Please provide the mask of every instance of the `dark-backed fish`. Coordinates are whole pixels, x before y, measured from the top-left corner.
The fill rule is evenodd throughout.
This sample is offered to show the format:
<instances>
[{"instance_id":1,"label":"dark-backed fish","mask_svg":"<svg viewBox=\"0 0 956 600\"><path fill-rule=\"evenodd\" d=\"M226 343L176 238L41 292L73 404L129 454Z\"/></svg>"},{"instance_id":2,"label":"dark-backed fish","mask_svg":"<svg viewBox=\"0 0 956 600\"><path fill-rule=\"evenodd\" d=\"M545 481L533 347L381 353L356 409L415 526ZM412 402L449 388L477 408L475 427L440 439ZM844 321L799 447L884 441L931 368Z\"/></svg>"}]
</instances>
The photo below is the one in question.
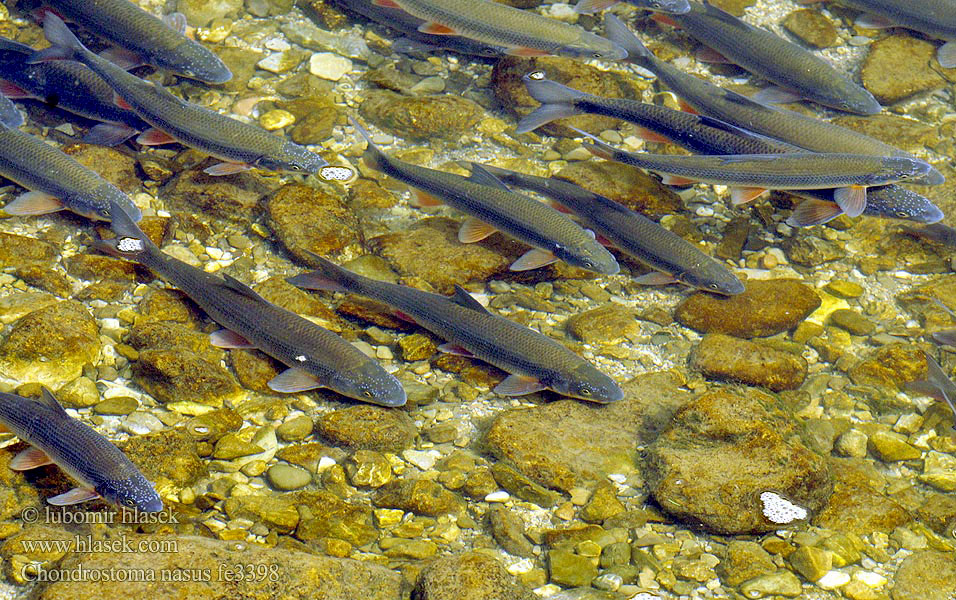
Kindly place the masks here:
<instances>
[{"instance_id":1,"label":"dark-backed fish","mask_svg":"<svg viewBox=\"0 0 956 600\"><path fill-rule=\"evenodd\" d=\"M942 211L926 197L901 186L891 184L886 186L868 187L866 194L866 206L861 214L870 217L902 219L920 223L935 223L944 217ZM790 193L807 198L796 207L785 223L798 227L823 224L842 214L844 210L835 202L833 190L801 190Z\"/></svg>"},{"instance_id":2,"label":"dark-backed fish","mask_svg":"<svg viewBox=\"0 0 956 600\"><path fill-rule=\"evenodd\" d=\"M909 234L921 239L952 248L956 248L956 229L941 223L935 223L921 228L906 227L905 231Z\"/></svg>"},{"instance_id":3,"label":"dark-backed fish","mask_svg":"<svg viewBox=\"0 0 956 600\"><path fill-rule=\"evenodd\" d=\"M61 16L129 51L145 63L160 67L189 77L212 83L223 83L233 78L230 70L212 51L185 36L186 20L182 14L174 13L161 19L143 10L128 0L42 0L41 4L51 7Z\"/></svg>"},{"instance_id":4,"label":"dark-backed fish","mask_svg":"<svg viewBox=\"0 0 956 600\"><path fill-rule=\"evenodd\" d=\"M638 282L652 284L677 282L710 292L727 295L742 293L745 287L727 267L700 251L695 245L644 216L606 197L592 192L574 184L560 179L539 177L484 164L487 170L504 182L537 192L548 197L577 214L583 223L623 251L654 270L651 274L637 278Z\"/></svg>"},{"instance_id":5,"label":"dark-backed fish","mask_svg":"<svg viewBox=\"0 0 956 600\"><path fill-rule=\"evenodd\" d=\"M419 28L422 33L445 36L459 36L481 42L490 46L506 48L508 54L526 56L561 55L580 58L620 59L626 57L626 52L620 47L606 39L586 31L582 28L528 11L497 3L492 0L374 0L375 5L402 10L425 21Z\"/></svg>"},{"instance_id":6,"label":"dark-backed fish","mask_svg":"<svg viewBox=\"0 0 956 600\"><path fill-rule=\"evenodd\" d=\"M58 108L101 123L93 127L83 140L91 144L114 145L122 142L138 132L150 127L133 112L118 107L114 101L114 91L100 77L83 64L73 61L54 61L37 64L29 64L25 61L36 51L32 47L4 38L0 39L0 94L13 99L35 99L52 108Z\"/></svg>"},{"instance_id":7,"label":"dark-backed fish","mask_svg":"<svg viewBox=\"0 0 956 600\"><path fill-rule=\"evenodd\" d=\"M493 389L496 393L507 396L519 396L550 388L562 395L603 403L620 400L624 393L612 379L560 343L540 333L490 312L459 285L451 298L404 286L373 280L351 272L318 256L312 256L319 264L318 270L293 277L287 281L297 286L308 289L325 289L359 294L388 304L449 343L441 345L440 349L446 352L472 356L508 372L509 376Z\"/></svg>"},{"instance_id":8,"label":"dark-backed fish","mask_svg":"<svg viewBox=\"0 0 956 600\"><path fill-rule=\"evenodd\" d=\"M212 345L225 348L257 348L289 367L267 383L275 391L291 393L323 387L361 401L387 406L403 406L407 399L401 384L376 362L341 337L292 312L267 301L250 287L227 275L220 278L165 254L120 210L116 207L112 226L116 238L97 241L97 247L106 252L143 264L180 289L214 320L226 329L211 334Z\"/></svg>"},{"instance_id":9,"label":"dark-backed fish","mask_svg":"<svg viewBox=\"0 0 956 600\"><path fill-rule=\"evenodd\" d=\"M40 399L34 400L8 393L0 393L0 424L32 447L21 452L10 461L9 468L15 471L29 470L50 464L55 464L79 483L79 487L47 499L51 505L71 505L99 498L116 505L145 512L157 512L163 510L163 503L152 485L126 456L104 436L80 421L69 416L50 392L44 388Z\"/></svg>"},{"instance_id":10,"label":"dark-backed fish","mask_svg":"<svg viewBox=\"0 0 956 600\"><path fill-rule=\"evenodd\" d=\"M683 14L689 12L692 8L687 0L623 0L637 8L668 14ZM610 8L622 0L581 0L575 6L575 11L582 14L589 14Z\"/></svg>"},{"instance_id":11,"label":"dark-backed fish","mask_svg":"<svg viewBox=\"0 0 956 600\"><path fill-rule=\"evenodd\" d=\"M939 401L944 401L950 408L953 413L954 422L956 422L956 392L956 386L929 353L924 352L927 368L927 376L925 380L907 383L905 387L909 391L929 396ZM953 429L956 430L956 424Z\"/></svg>"},{"instance_id":12,"label":"dark-backed fish","mask_svg":"<svg viewBox=\"0 0 956 600\"><path fill-rule=\"evenodd\" d=\"M45 214L65 209L92 219L111 220L111 202L122 206L133 219L140 220L141 213L128 196L112 184L55 147L38 138L17 130L24 119L8 99L3 98L0 104L10 106L14 112L0 116L0 175L15 182L28 190L4 206L3 210L8 214L21 216Z\"/></svg>"},{"instance_id":13,"label":"dark-backed fish","mask_svg":"<svg viewBox=\"0 0 956 600\"><path fill-rule=\"evenodd\" d=\"M34 63L50 60L79 60L103 78L129 107L154 128L140 135L136 141L149 145L177 141L225 161L204 170L209 175L226 175L252 168L312 174L328 163L304 147L272 134L257 126L236 120L212 110L188 102L175 96L160 86L139 78L85 48L57 15L47 14L44 20L44 31L53 46L36 54L28 61Z\"/></svg>"},{"instance_id":14,"label":"dark-backed fish","mask_svg":"<svg viewBox=\"0 0 956 600\"><path fill-rule=\"evenodd\" d=\"M499 230L533 247L510 266L512 270L527 270L540 267L560 259L570 264L603 274L616 274L619 270L619 265L607 249L597 242L593 233L582 228L557 210L533 199L513 192L493 176L480 168L473 170L471 178L410 164L388 156L375 146L368 132L353 120L353 124L369 143L364 158L368 165L417 190L417 203L422 206L445 203L471 216L459 229L459 240L464 243L480 241Z\"/></svg>"}]
</instances>

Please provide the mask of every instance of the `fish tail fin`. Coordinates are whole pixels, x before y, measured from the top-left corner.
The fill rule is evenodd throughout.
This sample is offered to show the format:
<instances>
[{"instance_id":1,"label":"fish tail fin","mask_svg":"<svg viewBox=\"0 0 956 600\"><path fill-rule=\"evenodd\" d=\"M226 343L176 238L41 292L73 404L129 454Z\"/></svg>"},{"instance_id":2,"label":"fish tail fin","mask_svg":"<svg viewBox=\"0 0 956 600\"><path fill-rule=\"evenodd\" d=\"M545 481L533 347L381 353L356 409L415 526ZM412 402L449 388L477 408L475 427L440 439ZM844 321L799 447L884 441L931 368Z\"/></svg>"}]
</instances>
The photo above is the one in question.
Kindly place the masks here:
<instances>
[{"instance_id":1,"label":"fish tail fin","mask_svg":"<svg viewBox=\"0 0 956 600\"><path fill-rule=\"evenodd\" d=\"M62 19L52 12L47 12L44 17L43 21L44 35L51 44L49 48L36 52L27 58L27 63L31 64L53 60L73 60L77 55L88 51L66 25Z\"/></svg>"},{"instance_id":2,"label":"fish tail fin","mask_svg":"<svg viewBox=\"0 0 956 600\"><path fill-rule=\"evenodd\" d=\"M9 99L0 99L0 127L8 129L16 129L23 125L24 121L23 115Z\"/></svg>"},{"instance_id":3,"label":"fish tail fin","mask_svg":"<svg viewBox=\"0 0 956 600\"><path fill-rule=\"evenodd\" d=\"M297 287L305 289L314 289L343 292L351 291L356 285L359 276L312 252L308 252L317 266L315 270L288 278L288 282Z\"/></svg>"},{"instance_id":4,"label":"fish tail fin","mask_svg":"<svg viewBox=\"0 0 956 600\"><path fill-rule=\"evenodd\" d=\"M534 71L522 77L530 96L543 104L518 122L516 133L526 133L557 119L569 117L585 113L574 105L574 101L583 98L586 94L550 80L541 71Z\"/></svg>"},{"instance_id":5,"label":"fish tail fin","mask_svg":"<svg viewBox=\"0 0 956 600\"><path fill-rule=\"evenodd\" d=\"M115 237L110 239L101 239L94 242L94 247L103 252L119 257L135 260L154 246L152 242L121 205L114 201L110 201L111 230L115 233Z\"/></svg>"},{"instance_id":6,"label":"fish tail fin","mask_svg":"<svg viewBox=\"0 0 956 600\"><path fill-rule=\"evenodd\" d=\"M610 13L606 13L605 18L605 33L607 38L625 49L628 55L628 59L637 64L643 66L648 66L655 57L643 44L639 39L627 26L623 21L616 16Z\"/></svg>"},{"instance_id":7,"label":"fish tail fin","mask_svg":"<svg viewBox=\"0 0 956 600\"><path fill-rule=\"evenodd\" d=\"M387 156L373 141L371 135L353 116L349 116L349 121L366 141L368 146L363 158L369 166L378 169L387 161Z\"/></svg>"}]
</instances>

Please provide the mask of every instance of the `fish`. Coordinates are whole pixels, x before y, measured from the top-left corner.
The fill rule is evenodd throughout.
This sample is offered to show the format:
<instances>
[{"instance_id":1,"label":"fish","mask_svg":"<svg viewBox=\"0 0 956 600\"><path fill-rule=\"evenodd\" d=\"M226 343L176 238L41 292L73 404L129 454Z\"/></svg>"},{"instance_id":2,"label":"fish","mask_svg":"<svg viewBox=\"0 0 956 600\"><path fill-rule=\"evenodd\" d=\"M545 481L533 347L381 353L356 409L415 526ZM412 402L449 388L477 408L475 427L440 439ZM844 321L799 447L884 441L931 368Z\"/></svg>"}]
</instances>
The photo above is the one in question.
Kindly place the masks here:
<instances>
[{"instance_id":1,"label":"fish","mask_svg":"<svg viewBox=\"0 0 956 600\"><path fill-rule=\"evenodd\" d=\"M868 187L866 194L866 205L862 214L870 217L903 219L919 223L935 223L943 218L944 214L934 203L924 196L906 188L895 184L884 186ZM789 192L807 198L795 208L793 212L786 220L787 225L799 227L823 224L842 214L843 210L834 200L832 190L803 190Z\"/></svg>"},{"instance_id":2,"label":"fish","mask_svg":"<svg viewBox=\"0 0 956 600\"><path fill-rule=\"evenodd\" d=\"M0 94L12 99L35 99L49 107L62 109L85 118L102 122L90 130L83 140L88 143L111 146L121 143L149 126L133 112L118 107L113 100L114 92L104 81L85 65L74 61L58 61L36 64L27 64L25 60L37 50L29 46L0 36Z\"/></svg>"},{"instance_id":3,"label":"fish","mask_svg":"<svg viewBox=\"0 0 956 600\"><path fill-rule=\"evenodd\" d=\"M826 61L799 46L765 29L754 27L709 3L692 2L688 13L667 15L666 20L675 23L690 35L726 59L800 97L838 110L865 115L877 114L883 109L875 98L865 89L844 76Z\"/></svg>"},{"instance_id":4,"label":"fish","mask_svg":"<svg viewBox=\"0 0 956 600\"><path fill-rule=\"evenodd\" d=\"M443 202L471 216L459 229L459 242L470 243L486 238L499 230L533 247L513 263L510 268L516 271L529 270L549 264L559 259L575 266L606 275L616 274L620 268L612 254L596 241L594 233L582 228L557 210L532 198L515 193L489 173L480 168L473 170L470 178L410 164L388 156L377 147L366 130L352 118L352 123L369 144L363 157L368 165L418 190L416 202L421 206L434 205Z\"/></svg>"},{"instance_id":5,"label":"fish","mask_svg":"<svg viewBox=\"0 0 956 600\"><path fill-rule=\"evenodd\" d=\"M209 83L217 84L229 81L232 77L231 71L212 51L185 36L186 22L185 16L180 13L173 13L161 19L143 10L128 0L42 0L42 4L53 9L56 14L77 24L135 55L135 59L130 59L131 66L142 62Z\"/></svg>"},{"instance_id":6,"label":"fish","mask_svg":"<svg viewBox=\"0 0 956 600\"><path fill-rule=\"evenodd\" d=\"M476 358L508 372L509 376L494 388L495 393L506 396L519 396L549 388L562 395L598 403L614 402L623 398L623 391L615 381L559 342L536 331L490 312L465 290L457 285L451 298L405 286L373 280L347 270L313 253L319 269L289 278L289 282L301 288L341 291L362 295L388 304L447 342L438 348L442 351Z\"/></svg>"},{"instance_id":7,"label":"fish","mask_svg":"<svg viewBox=\"0 0 956 600\"><path fill-rule=\"evenodd\" d=\"M82 165L59 149L34 136L22 132L17 129L23 122L23 116L13 107L13 114L5 115L0 109L0 175L17 183L29 191L8 202L2 209L8 214L20 216L46 214L65 209L91 219L107 221L111 219L111 203L121 206L137 222L141 217L141 212L127 195L95 172ZM8 99L4 98L0 104L14 105Z\"/></svg>"},{"instance_id":8,"label":"fish","mask_svg":"<svg viewBox=\"0 0 956 600\"><path fill-rule=\"evenodd\" d=\"M666 14L683 14L689 12L691 9L690 3L686 0L623 0L627 3L639 9L643 9ZM575 7L575 12L582 14L590 14L604 10L617 4L622 0L580 0Z\"/></svg>"},{"instance_id":9,"label":"fish","mask_svg":"<svg viewBox=\"0 0 956 600\"><path fill-rule=\"evenodd\" d=\"M153 486L123 452L101 434L77 419L70 417L49 390L43 387L41 399L33 400L9 393L0 393L0 424L32 447L17 454L9 463L9 469L16 471L28 470L54 463L80 485L69 491L46 499L50 504L59 506L76 504L100 498L114 505L149 513L160 512L165 506Z\"/></svg>"},{"instance_id":10,"label":"fish","mask_svg":"<svg viewBox=\"0 0 956 600\"><path fill-rule=\"evenodd\" d=\"M956 229L941 223L935 223L926 227L918 228L906 227L905 231L912 236L935 243L952 248L956 248Z\"/></svg>"},{"instance_id":11,"label":"fish","mask_svg":"<svg viewBox=\"0 0 956 600\"><path fill-rule=\"evenodd\" d=\"M905 386L908 391L925 395L946 403L953 412L954 422L956 422L956 392L956 386L930 354L924 351L927 368L927 376L925 380L907 383ZM956 424L952 428L956 432Z\"/></svg>"},{"instance_id":12,"label":"fish","mask_svg":"<svg viewBox=\"0 0 956 600\"><path fill-rule=\"evenodd\" d=\"M598 138L580 130L576 130L581 135L592 140L584 146L597 156L670 176L700 182L733 186L737 195L741 189L774 189L793 190L837 188L833 193L840 207L859 207L861 213L865 206L866 187L907 180L925 175L930 167L927 163L916 159L833 153L799 153L777 154L680 156L625 152L614 148Z\"/></svg>"},{"instance_id":13,"label":"fish","mask_svg":"<svg viewBox=\"0 0 956 600\"><path fill-rule=\"evenodd\" d=\"M615 44L578 26L569 24L528 11L497 3L492 0L372 0L375 5L404 11L424 21L418 30L423 33L442 36L458 36L481 42L490 46L506 48L506 54L522 56L560 55L575 58L589 58L615 60L626 57L626 52Z\"/></svg>"},{"instance_id":14,"label":"fish","mask_svg":"<svg viewBox=\"0 0 956 600\"><path fill-rule=\"evenodd\" d=\"M956 347L956 329L935 331L931 336L938 344ZM934 302L946 312L954 319L956 319L956 313L937 298L933 298Z\"/></svg>"},{"instance_id":15,"label":"fish","mask_svg":"<svg viewBox=\"0 0 956 600\"><path fill-rule=\"evenodd\" d=\"M573 211L585 224L622 251L654 270L651 274L637 278L637 282L653 284L678 282L702 290L723 295L734 295L744 292L744 285L727 267L702 252L693 244L648 218L604 196L592 192L574 184L560 179L539 177L488 165L482 166L504 182L540 193Z\"/></svg>"},{"instance_id":16,"label":"fish","mask_svg":"<svg viewBox=\"0 0 956 600\"><path fill-rule=\"evenodd\" d=\"M227 175L253 168L307 174L313 174L328 163L304 147L272 134L258 126L242 122L179 98L160 86L141 79L85 48L60 18L48 13L44 19L44 32L52 46L31 56L27 61L32 64L53 60L78 60L98 74L132 110L153 127L137 137L137 142L147 145L154 145L177 141L225 161L203 170L210 175Z\"/></svg>"},{"instance_id":17,"label":"fish","mask_svg":"<svg viewBox=\"0 0 956 600\"><path fill-rule=\"evenodd\" d=\"M227 275L221 278L178 260L162 252L118 206L114 206L113 230L116 238L98 240L94 247L109 254L137 262L149 268L182 291L224 329L211 333L210 340L214 346L225 348L256 348L289 367L267 383L273 391L293 393L319 388L328 388L340 394L360 401L388 407L403 406L406 401L406 394L400 383L380 365L340 336L294 313L267 301L250 287Z\"/></svg>"},{"instance_id":18,"label":"fish","mask_svg":"<svg viewBox=\"0 0 956 600\"><path fill-rule=\"evenodd\" d=\"M629 61L652 72L678 96L685 108L767 137L773 138L810 151L887 156L900 156L912 158L910 154L862 133L792 111L766 105L683 72L657 57L645 47L635 34L616 16L609 14L605 16L605 26L608 37L626 49ZM945 182L945 177L934 167L926 177L912 183L935 185Z\"/></svg>"},{"instance_id":19,"label":"fish","mask_svg":"<svg viewBox=\"0 0 956 600\"><path fill-rule=\"evenodd\" d=\"M25 121L23 116L13 102L7 97L0 95L0 124L3 128L16 129L23 125Z\"/></svg>"}]
</instances>

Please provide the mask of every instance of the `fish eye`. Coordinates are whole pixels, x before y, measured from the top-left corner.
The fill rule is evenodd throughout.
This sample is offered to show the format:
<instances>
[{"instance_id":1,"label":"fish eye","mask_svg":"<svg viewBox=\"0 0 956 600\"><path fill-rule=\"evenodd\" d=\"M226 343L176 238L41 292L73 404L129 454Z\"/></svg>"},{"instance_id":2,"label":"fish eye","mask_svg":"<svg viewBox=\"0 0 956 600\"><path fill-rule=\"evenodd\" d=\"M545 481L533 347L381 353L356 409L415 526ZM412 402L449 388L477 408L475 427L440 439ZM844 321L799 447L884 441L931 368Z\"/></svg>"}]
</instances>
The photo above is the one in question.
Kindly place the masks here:
<instances>
[{"instance_id":1,"label":"fish eye","mask_svg":"<svg viewBox=\"0 0 956 600\"><path fill-rule=\"evenodd\" d=\"M582 387L579 391L580 394L584 396L589 396L592 394L592 390L588 387Z\"/></svg>"},{"instance_id":2,"label":"fish eye","mask_svg":"<svg viewBox=\"0 0 956 600\"><path fill-rule=\"evenodd\" d=\"M126 507L131 508L135 507L135 503L131 498L127 498L122 500L122 504Z\"/></svg>"},{"instance_id":3,"label":"fish eye","mask_svg":"<svg viewBox=\"0 0 956 600\"><path fill-rule=\"evenodd\" d=\"M709 283L707 287L712 290L718 290L719 288L719 286L715 283Z\"/></svg>"},{"instance_id":4,"label":"fish eye","mask_svg":"<svg viewBox=\"0 0 956 600\"><path fill-rule=\"evenodd\" d=\"M596 58L597 59L602 58L603 54L599 52L596 52L592 53L592 58Z\"/></svg>"},{"instance_id":5,"label":"fish eye","mask_svg":"<svg viewBox=\"0 0 956 600\"><path fill-rule=\"evenodd\" d=\"M897 211L896 214L897 217L901 218L905 218L907 215L908 214L904 211Z\"/></svg>"},{"instance_id":6,"label":"fish eye","mask_svg":"<svg viewBox=\"0 0 956 600\"><path fill-rule=\"evenodd\" d=\"M367 398L372 398L373 396L372 392L368 390L363 390L363 396Z\"/></svg>"}]
</instances>

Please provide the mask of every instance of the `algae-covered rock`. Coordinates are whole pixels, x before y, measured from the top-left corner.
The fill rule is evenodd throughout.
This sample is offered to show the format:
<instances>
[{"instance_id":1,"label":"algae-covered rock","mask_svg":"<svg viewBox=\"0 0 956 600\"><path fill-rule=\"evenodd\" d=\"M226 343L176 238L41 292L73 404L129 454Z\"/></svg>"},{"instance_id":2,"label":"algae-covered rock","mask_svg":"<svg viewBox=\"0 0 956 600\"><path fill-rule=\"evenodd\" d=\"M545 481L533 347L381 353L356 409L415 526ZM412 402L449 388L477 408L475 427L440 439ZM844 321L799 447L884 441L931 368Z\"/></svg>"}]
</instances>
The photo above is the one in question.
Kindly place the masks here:
<instances>
[{"instance_id":1,"label":"algae-covered rock","mask_svg":"<svg viewBox=\"0 0 956 600\"><path fill-rule=\"evenodd\" d=\"M136 169L136 159L129 155L111 147L78 143L80 144L69 144L63 148L64 153L69 155L82 165L92 170L127 194L131 194L138 190L142 184Z\"/></svg>"},{"instance_id":2,"label":"algae-covered rock","mask_svg":"<svg viewBox=\"0 0 956 600\"><path fill-rule=\"evenodd\" d=\"M750 385L766 387L774 391L799 388L807 375L807 362L802 356L738 338L721 334L706 334L692 352L689 365L699 370L707 377L722 380L739 381Z\"/></svg>"},{"instance_id":3,"label":"algae-covered rock","mask_svg":"<svg viewBox=\"0 0 956 600\"><path fill-rule=\"evenodd\" d=\"M576 338L590 344L614 344L622 341L629 335L637 333L640 329L635 312L628 308L612 303L587 311L573 315L567 320L567 328Z\"/></svg>"},{"instance_id":4,"label":"algae-covered rock","mask_svg":"<svg viewBox=\"0 0 956 600\"><path fill-rule=\"evenodd\" d=\"M705 393L678 410L669 429L660 435L648 448L645 475L654 498L663 509L678 518L698 522L710 530L726 534L769 531L780 528L780 523L771 521L765 514L761 494L768 490L813 513L823 507L832 489L832 485L826 464L819 456L808 450L797 437L791 417L778 407L772 397L753 389L743 390L737 393L722 389Z\"/></svg>"},{"instance_id":5,"label":"algae-covered rock","mask_svg":"<svg viewBox=\"0 0 956 600\"><path fill-rule=\"evenodd\" d=\"M581 511L581 518L586 522L599 523L622 513L626 510L623 504L616 496L616 491L614 486L609 482L601 482L597 487Z\"/></svg>"},{"instance_id":6,"label":"algae-covered rock","mask_svg":"<svg viewBox=\"0 0 956 600\"><path fill-rule=\"evenodd\" d=\"M350 448L375 450L385 452L399 452L409 447L417 434L417 430L408 415L402 411L381 407L365 405L354 405L321 415L316 424L316 430L319 435L334 444Z\"/></svg>"},{"instance_id":7,"label":"algae-covered rock","mask_svg":"<svg viewBox=\"0 0 956 600\"><path fill-rule=\"evenodd\" d=\"M513 465L506 461L499 461L493 465L491 471L496 482L503 488L516 497L543 507L550 507L560 501L561 496L537 483L527 476L516 469Z\"/></svg>"},{"instance_id":8,"label":"algae-covered rock","mask_svg":"<svg viewBox=\"0 0 956 600\"><path fill-rule=\"evenodd\" d=\"M574 553L572 548L567 545L561 545L550 550L548 557L550 576L552 582L560 585L573 587L589 585L598 573L597 564L589 557Z\"/></svg>"},{"instance_id":9,"label":"algae-covered rock","mask_svg":"<svg viewBox=\"0 0 956 600\"><path fill-rule=\"evenodd\" d=\"M891 590L893 600L948 600L956 596L956 563L951 552L943 552L936 550L923 550L908 556L902 563L897 571L894 584Z\"/></svg>"},{"instance_id":10,"label":"algae-covered rock","mask_svg":"<svg viewBox=\"0 0 956 600\"><path fill-rule=\"evenodd\" d=\"M75 301L67 300L30 312L15 322L0 346L0 371L7 377L26 382L36 382L55 389L81 375L85 365L96 365L100 357L101 343L96 322L85 306Z\"/></svg>"},{"instance_id":11,"label":"algae-covered rock","mask_svg":"<svg viewBox=\"0 0 956 600\"><path fill-rule=\"evenodd\" d=\"M758 543L750 541L735 541L728 543L726 554L717 567L717 573L725 584L735 587L747 580L776 571L777 569L770 554Z\"/></svg>"},{"instance_id":12,"label":"algae-covered rock","mask_svg":"<svg viewBox=\"0 0 956 600\"><path fill-rule=\"evenodd\" d=\"M168 486L177 489L192 485L208 473L206 465L198 455L196 442L192 436L178 428L132 437L120 446L124 452L141 470L148 479L156 484L158 491Z\"/></svg>"},{"instance_id":13,"label":"algae-covered rock","mask_svg":"<svg viewBox=\"0 0 956 600\"><path fill-rule=\"evenodd\" d=\"M464 502L459 495L446 489L438 483L424 479L403 479L390 482L378 490L373 497L374 505L385 508L396 508L428 516L437 516L445 514L458 514L464 509Z\"/></svg>"},{"instance_id":14,"label":"algae-covered rock","mask_svg":"<svg viewBox=\"0 0 956 600\"><path fill-rule=\"evenodd\" d=\"M917 345L898 342L885 345L875 350L866 358L851 368L848 373L852 381L858 385L865 385L888 389L902 389L906 383L923 379L926 375L926 365L924 353Z\"/></svg>"},{"instance_id":15,"label":"algae-covered rock","mask_svg":"<svg viewBox=\"0 0 956 600\"><path fill-rule=\"evenodd\" d=\"M679 196L670 188L643 170L632 166L608 161L603 162L580 161L569 164L556 174L557 178L565 180L602 195L631 209L653 218L681 211L683 205Z\"/></svg>"},{"instance_id":16,"label":"algae-covered rock","mask_svg":"<svg viewBox=\"0 0 956 600\"><path fill-rule=\"evenodd\" d=\"M48 266L55 262L57 254L55 247L51 244L35 238L4 232L0 232L0 268L20 266L25 263L33 263Z\"/></svg>"},{"instance_id":17,"label":"algae-covered rock","mask_svg":"<svg viewBox=\"0 0 956 600\"><path fill-rule=\"evenodd\" d=\"M235 222L247 223L254 218L259 201L272 190L261 177L251 172L242 172L237 174L222 176L210 176L200 169L185 171L170 180L163 188L163 199L173 207L184 212L195 212L198 207L202 213Z\"/></svg>"},{"instance_id":18,"label":"algae-covered rock","mask_svg":"<svg viewBox=\"0 0 956 600\"><path fill-rule=\"evenodd\" d=\"M358 241L356 227L342 198L322 189L294 183L283 187L270 198L267 207L271 227L281 242L290 253L305 264L317 265L309 252L323 256L340 251Z\"/></svg>"},{"instance_id":19,"label":"algae-covered rock","mask_svg":"<svg viewBox=\"0 0 956 600\"><path fill-rule=\"evenodd\" d=\"M913 518L906 509L883 492L884 482L881 475L860 459L844 459L830 458L830 469L834 483L833 492L826 506L813 520L814 525L848 534L867 535L877 532L889 533L899 526L907 523Z\"/></svg>"},{"instance_id":20,"label":"algae-covered rock","mask_svg":"<svg viewBox=\"0 0 956 600\"><path fill-rule=\"evenodd\" d=\"M487 554L473 551L456 555L441 557L430 563L422 570L413 592L413 597L420 600L534 600L535 594L509 574L499 562Z\"/></svg>"},{"instance_id":21,"label":"algae-covered rock","mask_svg":"<svg viewBox=\"0 0 956 600\"><path fill-rule=\"evenodd\" d=\"M811 9L801 9L789 13L783 22L784 28L802 41L817 48L822 48L833 46L837 41L837 32L832 22L819 11Z\"/></svg>"},{"instance_id":22,"label":"algae-covered rock","mask_svg":"<svg viewBox=\"0 0 956 600\"><path fill-rule=\"evenodd\" d=\"M944 86L946 80L931 67L935 60L936 46L930 42L905 34L891 36L873 43L861 69L862 85L883 104L892 104L918 93L935 89Z\"/></svg>"},{"instance_id":23,"label":"algae-covered rock","mask_svg":"<svg viewBox=\"0 0 956 600\"><path fill-rule=\"evenodd\" d=\"M505 551L516 556L529 557L533 556L533 546L526 536L523 521L509 509L503 506L498 505L492 507L488 515L489 522L495 540Z\"/></svg>"},{"instance_id":24,"label":"algae-covered rock","mask_svg":"<svg viewBox=\"0 0 956 600\"><path fill-rule=\"evenodd\" d=\"M704 333L721 333L743 338L770 336L795 327L821 305L821 300L813 289L795 280L781 279L765 281L749 281L745 283L746 289L742 294L728 297L720 297L701 292L694 293L679 304L675 313L675 319L686 326Z\"/></svg>"},{"instance_id":25,"label":"algae-covered rock","mask_svg":"<svg viewBox=\"0 0 956 600\"><path fill-rule=\"evenodd\" d=\"M227 516L231 519L245 518L264 525L281 533L287 533L293 530L299 522L300 515L296 509L294 501L286 496L274 496L251 495L247 496L234 496L227 499L224 504L223 509Z\"/></svg>"},{"instance_id":26,"label":"algae-covered rock","mask_svg":"<svg viewBox=\"0 0 956 600\"><path fill-rule=\"evenodd\" d=\"M342 540L358 547L370 543L378 538L378 531L373 527L372 511L369 506L345 501L330 492L322 490L295 492L289 496L299 508L302 515L295 532L296 537L304 541L312 541L321 538L333 538Z\"/></svg>"},{"instance_id":27,"label":"algae-covered rock","mask_svg":"<svg viewBox=\"0 0 956 600\"><path fill-rule=\"evenodd\" d=\"M133 365L133 380L154 398L163 403L193 402L215 407L221 407L226 399L237 399L242 393L235 380L218 362L214 363L202 355L181 349L175 350L147 349L140 352L138 359Z\"/></svg>"},{"instance_id":28,"label":"algae-covered rock","mask_svg":"<svg viewBox=\"0 0 956 600\"><path fill-rule=\"evenodd\" d=\"M432 140L436 138L456 138L470 130L484 114L484 110L474 102L462 97L449 94L444 95L409 97L385 90L375 90L367 93L366 99L359 107L361 115L387 132L409 140Z\"/></svg>"}]
</instances>

